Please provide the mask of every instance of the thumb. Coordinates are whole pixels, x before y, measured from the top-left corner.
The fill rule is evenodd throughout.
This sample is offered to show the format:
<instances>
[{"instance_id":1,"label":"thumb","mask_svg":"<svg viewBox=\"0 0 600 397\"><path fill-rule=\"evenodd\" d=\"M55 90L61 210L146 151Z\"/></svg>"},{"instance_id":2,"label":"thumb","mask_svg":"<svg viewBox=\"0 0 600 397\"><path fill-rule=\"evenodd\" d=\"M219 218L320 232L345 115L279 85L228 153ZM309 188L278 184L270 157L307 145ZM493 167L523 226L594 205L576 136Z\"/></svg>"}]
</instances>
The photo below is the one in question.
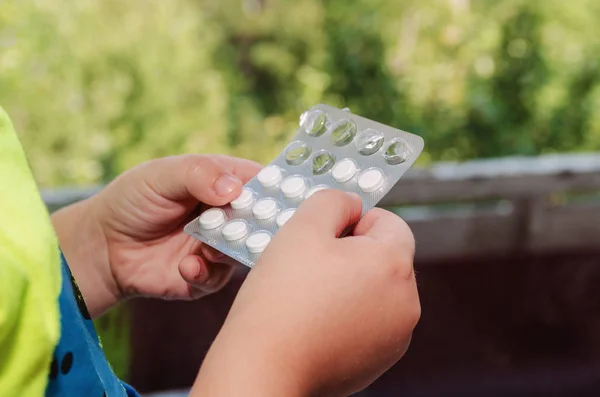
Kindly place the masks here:
<instances>
[{"instance_id":1,"label":"thumb","mask_svg":"<svg viewBox=\"0 0 600 397\"><path fill-rule=\"evenodd\" d=\"M234 199L240 194L243 184L253 177L260 169L259 165L251 161L223 156L203 155L186 155L163 158L159 160L152 161L142 165L142 177L146 184L162 197L172 201L183 201L193 199L214 206L219 206L227 203Z\"/></svg>"},{"instance_id":2,"label":"thumb","mask_svg":"<svg viewBox=\"0 0 600 397\"><path fill-rule=\"evenodd\" d=\"M286 224L287 229L302 228L308 228L313 231L312 233L323 236L339 237L342 232L349 226L357 222L361 215L362 209L361 199L358 195L351 193L347 193L333 189L327 189L318 192L302 203L292 218Z\"/></svg>"},{"instance_id":3,"label":"thumb","mask_svg":"<svg viewBox=\"0 0 600 397\"><path fill-rule=\"evenodd\" d=\"M189 298L196 298L219 291L228 283L233 273L234 267L223 263L214 263L208 262L199 255L189 255L182 259L178 266L179 273L183 279L188 285Z\"/></svg>"}]
</instances>

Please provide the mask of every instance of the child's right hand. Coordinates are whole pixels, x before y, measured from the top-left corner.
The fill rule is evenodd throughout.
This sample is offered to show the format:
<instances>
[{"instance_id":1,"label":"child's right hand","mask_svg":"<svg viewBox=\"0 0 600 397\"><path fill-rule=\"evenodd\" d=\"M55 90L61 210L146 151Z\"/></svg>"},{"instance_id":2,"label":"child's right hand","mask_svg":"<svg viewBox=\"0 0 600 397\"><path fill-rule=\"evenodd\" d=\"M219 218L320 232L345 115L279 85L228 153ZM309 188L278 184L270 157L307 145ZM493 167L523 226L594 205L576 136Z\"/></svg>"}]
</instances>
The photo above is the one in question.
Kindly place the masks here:
<instances>
[{"instance_id":1,"label":"child's right hand","mask_svg":"<svg viewBox=\"0 0 600 397\"><path fill-rule=\"evenodd\" d=\"M401 358L408 347L412 332L420 317L420 306L413 268L414 240L411 231L404 221L392 213L379 209L368 212L359 222L351 236L339 239L340 233L359 218L361 210L360 199L338 191L320 191L304 203L277 235L262 256L241 289L226 322L209 353L191 395L228 396L346 396L366 387Z\"/></svg>"}]
</instances>

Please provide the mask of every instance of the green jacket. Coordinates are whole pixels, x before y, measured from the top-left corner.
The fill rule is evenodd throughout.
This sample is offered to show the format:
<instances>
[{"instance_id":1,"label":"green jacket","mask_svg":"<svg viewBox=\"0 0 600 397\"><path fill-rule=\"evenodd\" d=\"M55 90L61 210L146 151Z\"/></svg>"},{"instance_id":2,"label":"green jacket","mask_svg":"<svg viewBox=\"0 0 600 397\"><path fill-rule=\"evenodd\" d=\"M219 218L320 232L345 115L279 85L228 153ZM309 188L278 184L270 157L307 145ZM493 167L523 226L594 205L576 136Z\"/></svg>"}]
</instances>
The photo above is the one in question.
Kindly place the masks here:
<instances>
[{"instance_id":1,"label":"green jacket","mask_svg":"<svg viewBox=\"0 0 600 397\"><path fill-rule=\"evenodd\" d=\"M0 107L0 396L6 397L19 396L44 396L52 354L59 337L60 329L58 298L60 292L61 278L58 244L46 209L40 197L22 148L7 114Z\"/></svg>"}]
</instances>

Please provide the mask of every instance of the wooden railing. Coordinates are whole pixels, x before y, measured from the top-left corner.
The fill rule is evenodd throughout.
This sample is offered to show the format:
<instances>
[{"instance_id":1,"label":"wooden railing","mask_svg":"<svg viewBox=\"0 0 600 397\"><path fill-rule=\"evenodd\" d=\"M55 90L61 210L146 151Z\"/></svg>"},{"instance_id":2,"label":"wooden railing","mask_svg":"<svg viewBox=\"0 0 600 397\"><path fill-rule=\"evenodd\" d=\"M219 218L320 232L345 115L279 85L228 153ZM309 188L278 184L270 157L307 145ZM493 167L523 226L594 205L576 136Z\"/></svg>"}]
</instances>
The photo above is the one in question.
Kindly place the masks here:
<instances>
[{"instance_id":1,"label":"wooden railing","mask_svg":"<svg viewBox=\"0 0 600 397\"><path fill-rule=\"evenodd\" d=\"M417 242L416 264L423 314L407 356L381 379L359 396L417 396L508 397L552 394L563 397L600 395L600 323L597 309L600 305L600 183L600 154L580 154L472 161L460 164L436 164L426 169L412 169L383 200L381 206L397 211L411 226ZM246 273L242 268L223 291L196 302L170 302L138 300L131 301L131 382L145 392L189 387L205 354L222 323ZM85 189L61 189L42 192L45 201L52 210L98 192L99 186Z\"/></svg>"},{"instance_id":2,"label":"wooden railing","mask_svg":"<svg viewBox=\"0 0 600 397\"><path fill-rule=\"evenodd\" d=\"M438 163L426 169L411 169L379 204L397 212L405 218L413 230L417 243L418 261L425 262L459 258L524 253L538 254L576 250L583 251L596 248L600 240L600 154L579 154L575 155L550 155L531 158L518 157L455 163ZM100 187L72 188L43 191L43 198L50 208L54 209L87 197L98 191Z\"/></svg>"}]
</instances>

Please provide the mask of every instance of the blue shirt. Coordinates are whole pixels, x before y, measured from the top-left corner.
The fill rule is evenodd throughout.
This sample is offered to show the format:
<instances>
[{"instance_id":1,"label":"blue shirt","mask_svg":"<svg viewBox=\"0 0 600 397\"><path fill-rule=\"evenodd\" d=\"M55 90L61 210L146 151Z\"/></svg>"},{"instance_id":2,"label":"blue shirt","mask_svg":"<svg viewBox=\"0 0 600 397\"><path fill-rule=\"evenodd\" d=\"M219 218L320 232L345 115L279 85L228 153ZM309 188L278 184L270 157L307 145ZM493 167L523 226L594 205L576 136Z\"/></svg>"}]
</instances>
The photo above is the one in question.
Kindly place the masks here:
<instances>
[{"instance_id":1,"label":"blue shirt","mask_svg":"<svg viewBox=\"0 0 600 397\"><path fill-rule=\"evenodd\" d=\"M140 397L137 393L128 385L118 379L106 359L92 321L83 298L66 262L65 258L61 254L62 280L62 287L59 302L61 321L61 334L59 342L55 350L50 370L49 381L46 391L46 397L68 396L103 397Z\"/></svg>"}]
</instances>

